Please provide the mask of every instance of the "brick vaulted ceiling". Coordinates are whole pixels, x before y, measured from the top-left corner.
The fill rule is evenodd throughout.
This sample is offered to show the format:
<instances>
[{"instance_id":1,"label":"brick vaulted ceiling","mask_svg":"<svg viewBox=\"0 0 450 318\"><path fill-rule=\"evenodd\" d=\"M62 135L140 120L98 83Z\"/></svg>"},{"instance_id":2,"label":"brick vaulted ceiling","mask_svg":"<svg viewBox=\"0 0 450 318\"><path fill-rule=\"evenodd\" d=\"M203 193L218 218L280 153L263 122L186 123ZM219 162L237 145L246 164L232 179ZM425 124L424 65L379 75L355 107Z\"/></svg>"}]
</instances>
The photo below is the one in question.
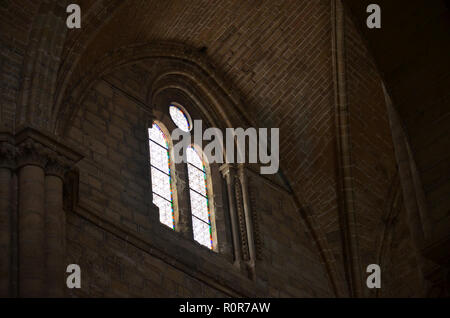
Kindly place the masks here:
<instances>
[{"instance_id":1,"label":"brick vaulted ceiling","mask_svg":"<svg viewBox=\"0 0 450 318\"><path fill-rule=\"evenodd\" d=\"M92 30L92 34L86 40L87 45L74 71L74 81L108 52L117 48L156 41L165 40L181 43L198 48L205 47L208 58L225 73L226 78L245 96L249 111L257 111L259 119L267 121L267 112L272 107L285 106L287 100L291 103L289 110L300 111L294 100L306 99L296 87L304 86L300 79L305 78L307 73L316 72L319 76L321 68L328 66L331 45L330 41L316 41L317 45L310 45L318 35L325 39L330 36L329 1L282 1L276 4L271 1L140 1L125 1L113 10L107 22L91 21L101 27ZM65 49L65 53L72 48L70 41L77 37L69 36ZM275 125L283 118L271 117Z\"/></svg>"}]
</instances>

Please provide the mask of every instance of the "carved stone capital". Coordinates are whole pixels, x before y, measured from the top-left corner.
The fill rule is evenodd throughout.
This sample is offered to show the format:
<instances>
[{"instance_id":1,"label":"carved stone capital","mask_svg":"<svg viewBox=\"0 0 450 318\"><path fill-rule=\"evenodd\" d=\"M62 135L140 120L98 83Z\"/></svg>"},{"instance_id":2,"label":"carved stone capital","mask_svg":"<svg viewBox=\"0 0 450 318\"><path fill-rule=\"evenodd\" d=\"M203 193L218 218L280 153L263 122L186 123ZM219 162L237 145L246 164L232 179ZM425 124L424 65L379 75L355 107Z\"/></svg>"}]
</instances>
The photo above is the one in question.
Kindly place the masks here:
<instances>
[{"instance_id":1,"label":"carved stone capital","mask_svg":"<svg viewBox=\"0 0 450 318\"><path fill-rule=\"evenodd\" d=\"M219 169L222 175L227 181L227 182L231 182L234 178L236 175L236 168L234 164L224 163Z\"/></svg>"},{"instance_id":2,"label":"carved stone capital","mask_svg":"<svg viewBox=\"0 0 450 318\"><path fill-rule=\"evenodd\" d=\"M63 156L54 153L48 155L48 158L47 163L45 167L45 171L46 175L50 175L59 177L59 178L63 179L65 174L71 167L70 162Z\"/></svg>"},{"instance_id":3,"label":"carved stone capital","mask_svg":"<svg viewBox=\"0 0 450 318\"><path fill-rule=\"evenodd\" d=\"M16 147L8 142L0 142L0 168L14 169L15 165L15 161L16 151Z\"/></svg>"},{"instance_id":4,"label":"carved stone capital","mask_svg":"<svg viewBox=\"0 0 450 318\"><path fill-rule=\"evenodd\" d=\"M26 165L31 165L38 166L44 168L48 160L49 149L29 137L17 146L17 168L20 168Z\"/></svg>"},{"instance_id":5,"label":"carved stone capital","mask_svg":"<svg viewBox=\"0 0 450 318\"><path fill-rule=\"evenodd\" d=\"M26 165L32 165L39 166L45 169L47 175L54 175L60 177L62 177L69 167L71 167L83 157L79 152L74 149L74 146L59 137L46 132L39 131L32 128L23 128L15 135L16 155L16 168L18 169Z\"/></svg>"}]
</instances>

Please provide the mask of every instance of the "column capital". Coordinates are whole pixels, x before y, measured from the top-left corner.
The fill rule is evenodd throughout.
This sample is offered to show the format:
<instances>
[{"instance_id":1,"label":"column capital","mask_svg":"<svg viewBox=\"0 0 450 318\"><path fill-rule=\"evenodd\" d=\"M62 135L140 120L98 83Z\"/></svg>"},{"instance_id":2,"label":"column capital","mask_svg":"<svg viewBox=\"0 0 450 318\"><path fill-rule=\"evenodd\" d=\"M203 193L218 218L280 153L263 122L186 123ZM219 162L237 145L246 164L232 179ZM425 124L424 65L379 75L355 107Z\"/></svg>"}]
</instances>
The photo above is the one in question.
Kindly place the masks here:
<instances>
[{"instance_id":1,"label":"column capital","mask_svg":"<svg viewBox=\"0 0 450 318\"><path fill-rule=\"evenodd\" d=\"M0 168L14 169L15 165L15 162L16 150L15 146L8 142L0 142Z\"/></svg>"},{"instance_id":2,"label":"column capital","mask_svg":"<svg viewBox=\"0 0 450 318\"><path fill-rule=\"evenodd\" d=\"M47 156L49 157L48 158L47 163L45 169L46 175L49 175L58 177L62 179L63 179L66 172L70 169L71 165L69 161L63 156L59 155L56 153L52 153Z\"/></svg>"},{"instance_id":3,"label":"column capital","mask_svg":"<svg viewBox=\"0 0 450 318\"><path fill-rule=\"evenodd\" d=\"M228 177L234 177L236 173L237 168L236 168L235 164L225 163L222 165L221 165L219 169L223 177L227 178Z\"/></svg>"},{"instance_id":4,"label":"column capital","mask_svg":"<svg viewBox=\"0 0 450 318\"><path fill-rule=\"evenodd\" d=\"M64 140L57 136L44 132L39 131L32 128L24 128L14 136L14 138L16 149L16 157L17 169L25 165L35 165L46 169L46 173L49 175L53 175L62 177L69 167L73 165L83 157L78 151L74 150L74 147Z\"/></svg>"},{"instance_id":5,"label":"column capital","mask_svg":"<svg viewBox=\"0 0 450 318\"><path fill-rule=\"evenodd\" d=\"M48 149L41 144L30 138L28 138L25 140L16 147L16 151L17 157L16 156L17 164L17 168L21 168L23 166L27 165L31 165L38 166L43 168L46 166L48 153Z\"/></svg>"}]
</instances>

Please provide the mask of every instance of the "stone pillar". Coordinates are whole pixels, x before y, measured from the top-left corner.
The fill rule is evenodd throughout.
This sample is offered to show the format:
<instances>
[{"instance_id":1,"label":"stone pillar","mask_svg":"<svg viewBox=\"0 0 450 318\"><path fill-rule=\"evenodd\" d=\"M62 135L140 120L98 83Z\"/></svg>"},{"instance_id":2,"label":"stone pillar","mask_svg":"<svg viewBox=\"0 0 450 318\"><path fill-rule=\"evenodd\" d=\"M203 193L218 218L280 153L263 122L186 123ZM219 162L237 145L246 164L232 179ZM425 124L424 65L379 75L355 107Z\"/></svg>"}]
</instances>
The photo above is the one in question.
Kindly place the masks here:
<instances>
[{"instance_id":1,"label":"stone pillar","mask_svg":"<svg viewBox=\"0 0 450 318\"><path fill-rule=\"evenodd\" d=\"M20 297L41 297L44 295L45 269L45 258L44 247L45 237L44 233L45 225L45 176L44 169L46 162L44 150L40 144L28 139L20 146L17 161L18 161L19 195L18 220L18 241L19 267L18 271L19 277L19 288L18 293Z\"/></svg>"},{"instance_id":2,"label":"stone pillar","mask_svg":"<svg viewBox=\"0 0 450 318\"><path fill-rule=\"evenodd\" d=\"M46 262L46 286L47 296L52 297L64 297L65 270L64 266L65 258L65 241L66 237L65 230L65 215L63 209L63 185L64 175L67 170L68 165L64 163L64 158L55 156L50 158L46 166L45 187L45 240Z\"/></svg>"},{"instance_id":3,"label":"stone pillar","mask_svg":"<svg viewBox=\"0 0 450 318\"><path fill-rule=\"evenodd\" d=\"M0 261L0 297L11 297L12 296L12 239L12 212L11 205L12 197L11 188L12 172L15 165L14 160L14 146L8 143L4 142L0 144Z\"/></svg>"},{"instance_id":4,"label":"stone pillar","mask_svg":"<svg viewBox=\"0 0 450 318\"><path fill-rule=\"evenodd\" d=\"M234 252L234 265L241 269L242 256L241 252L239 234L239 228L237 216L236 212L235 193L235 184L234 182L236 173L235 172L235 166L228 164L223 164L220 169L221 172L226 181L227 185L228 198L229 202L229 206L230 218L232 230L232 236Z\"/></svg>"},{"instance_id":5,"label":"stone pillar","mask_svg":"<svg viewBox=\"0 0 450 318\"><path fill-rule=\"evenodd\" d=\"M55 136L47 132L42 132L28 127L19 131L15 136L11 136L11 145L13 152L9 164L5 164L3 147L4 143L0 143L0 274L0 292L2 296L6 287L10 296L29 297L63 297L65 289L65 217L63 203L63 179L66 171L83 157L74 151L73 146L61 141Z\"/></svg>"},{"instance_id":6,"label":"stone pillar","mask_svg":"<svg viewBox=\"0 0 450 318\"><path fill-rule=\"evenodd\" d=\"M251 208L249 195L248 188L248 182L247 175L245 169L245 165L241 164L239 166L239 179L241 184L242 192L245 221L247 237L249 253L249 258L248 265L251 276L254 280L255 276L255 269L256 255L254 235L252 215L251 214Z\"/></svg>"}]
</instances>

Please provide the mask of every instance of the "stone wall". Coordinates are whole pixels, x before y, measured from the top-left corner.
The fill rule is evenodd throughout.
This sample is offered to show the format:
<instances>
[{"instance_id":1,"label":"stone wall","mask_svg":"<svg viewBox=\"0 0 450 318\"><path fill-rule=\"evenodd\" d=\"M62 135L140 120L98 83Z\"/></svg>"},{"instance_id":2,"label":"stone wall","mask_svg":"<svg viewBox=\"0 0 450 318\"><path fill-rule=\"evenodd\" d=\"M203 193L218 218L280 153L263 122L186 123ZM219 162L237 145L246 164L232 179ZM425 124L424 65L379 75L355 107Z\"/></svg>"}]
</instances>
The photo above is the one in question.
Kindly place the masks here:
<instances>
[{"instance_id":1,"label":"stone wall","mask_svg":"<svg viewBox=\"0 0 450 318\"><path fill-rule=\"evenodd\" d=\"M259 246L260 254L256 266L256 278L254 282L234 268L225 256L206 251L195 251L200 248L179 234L158 223L149 213L149 199L151 195L146 146L147 123L145 119L148 115L139 104L140 96L131 89L138 73L125 69L116 73L111 78L121 78L123 84L120 89L110 85L107 81L101 80L87 96L68 133L68 139L80 148L85 157L78 165L80 179L79 186L79 203L86 210L94 210L101 219L122 224L131 233L144 234L159 231L160 241L189 246L197 253L203 253L208 260L204 263L196 262L197 269L207 273L215 268L230 264L224 275L233 285L249 285L253 296L298 297L331 296L328 277L308 229L301 220L291 194L282 186L256 174L250 178L250 191L254 199L252 208L258 223ZM227 294L208 286L209 279L204 282L134 246L125 240L83 219L71 212L68 221L68 262L78 263L87 274L83 279L86 287L73 295L86 296L218 296ZM167 255L182 263L191 262L192 251L179 251L179 255ZM159 243L149 236L154 245Z\"/></svg>"}]
</instances>

